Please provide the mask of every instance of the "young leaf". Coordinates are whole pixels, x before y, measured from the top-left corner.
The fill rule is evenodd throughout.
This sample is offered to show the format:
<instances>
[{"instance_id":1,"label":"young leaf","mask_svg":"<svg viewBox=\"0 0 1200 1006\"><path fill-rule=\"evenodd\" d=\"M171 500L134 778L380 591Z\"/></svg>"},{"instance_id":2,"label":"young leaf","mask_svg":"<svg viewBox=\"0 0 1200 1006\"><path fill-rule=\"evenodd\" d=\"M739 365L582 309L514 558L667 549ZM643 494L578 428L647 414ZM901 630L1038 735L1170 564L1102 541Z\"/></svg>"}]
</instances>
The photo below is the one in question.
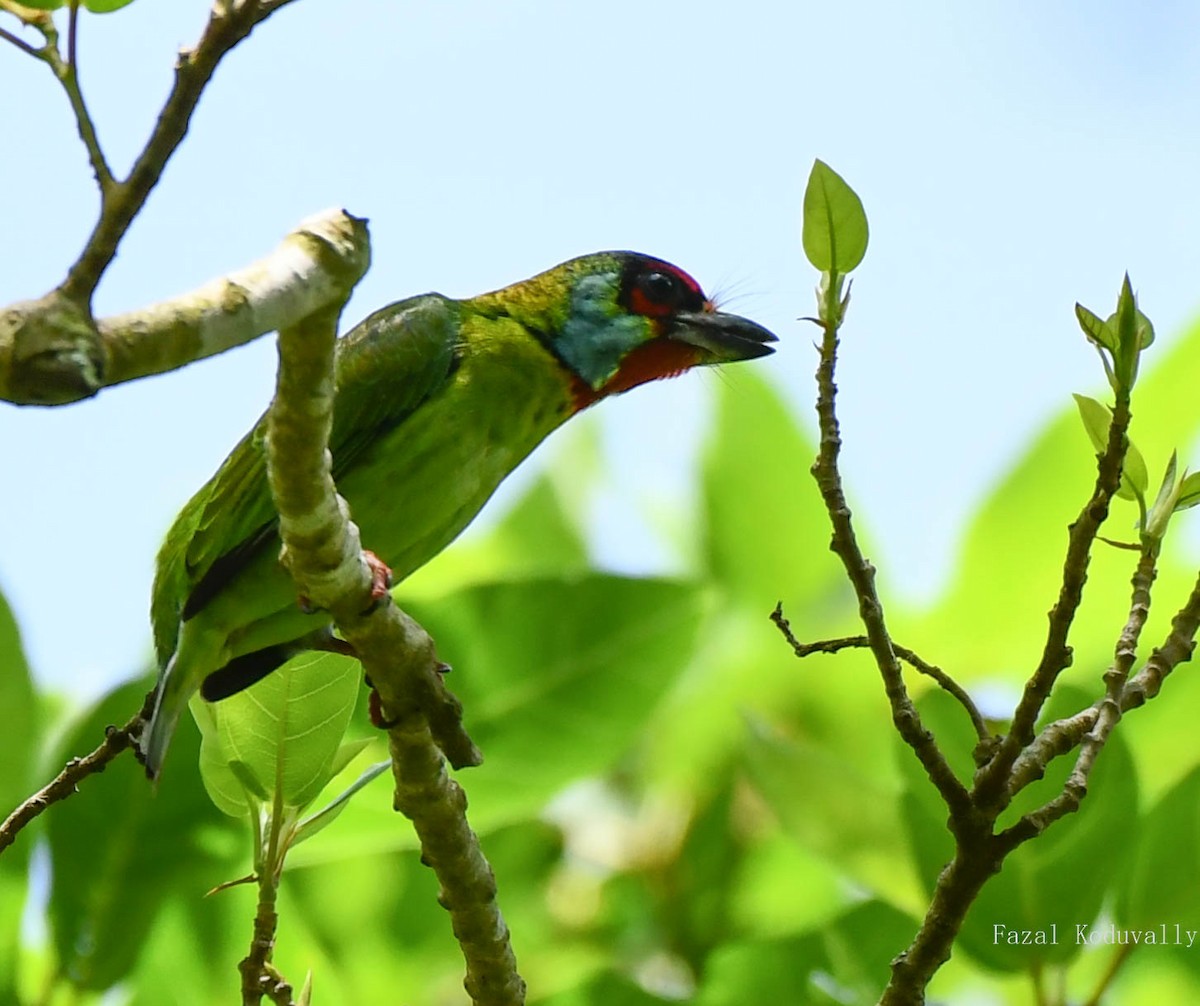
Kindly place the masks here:
<instances>
[{"instance_id":1,"label":"young leaf","mask_svg":"<svg viewBox=\"0 0 1200 1006\"><path fill-rule=\"evenodd\" d=\"M1200 503L1200 472L1194 472L1185 476L1180 485L1179 492L1175 507L1176 512L1188 509Z\"/></svg>"},{"instance_id":2,"label":"young leaf","mask_svg":"<svg viewBox=\"0 0 1200 1006\"><path fill-rule=\"evenodd\" d=\"M1080 326L1089 340L1098 346L1103 347L1115 353L1117 344L1116 335L1107 323L1081 304L1075 303L1075 313Z\"/></svg>"},{"instance_id":3,"label":"young leaf","mask_svg":"<svg viewBox=\"0 0 1200 1006\"><path fill-rule=\"evenodd\" d=\"M1103 453L1107 446L1108 432L1111 421L1111 414L1108 408L1096 399L1078 394L1073 394L1080 413L1084 426L1096 452Z\"/></svg>"},{"instance_id":4,"label":"young leaf","mask_svg":"<svg viewBox=\"0 0 1200 1006\"><path fill-rule=\"evenodd\" d=\"M845 274L857 267L865 256L868 242L868 223L862 203L858 196L837 173L822 161L815 160L804 195L802 237L805 253L811 264L820 271Z\"/></svg>"},{"instance_id":5,"label":"young leaf","mask_svg":"<svg viewBox=\"0 0 1200 1006\"><path fill-rule=\"evenodd\" d=\"M133 2L133 0L83 0L83 6L93 13L105 13L115 11Z\"/></svg>"},{"instance_id":6,"label":"young leaf","mask_svg":"<svg viewBox=\"0 0 1200 1006\"><path fill-rule=\"evenodd\" d=\"M1097 453L1101 454L1106 450L1111 422L1111 412L1109 408L1095 399L1075 393L1075 399L1087 433ZM1128 442L1126 455L1123 464L1121 483L1117 493L1118 497L1128 499L1143 499L1148 489L1148 470L1140 452L1132 442Z\"/></svg>"},{"instance_id":7,"label":"young leaf","mask_svg":"<svg viewBox=\"0 0 1200 1006\"><path fill-rule=\"evenodd\" d=\"M293 847L308 839L329 825L342 811L352 796L389 768L392 762L385 760L370 766L362 773L356 781L321 810L301 820L297 826L291 843Z\"/></svg>"}]
</instances>

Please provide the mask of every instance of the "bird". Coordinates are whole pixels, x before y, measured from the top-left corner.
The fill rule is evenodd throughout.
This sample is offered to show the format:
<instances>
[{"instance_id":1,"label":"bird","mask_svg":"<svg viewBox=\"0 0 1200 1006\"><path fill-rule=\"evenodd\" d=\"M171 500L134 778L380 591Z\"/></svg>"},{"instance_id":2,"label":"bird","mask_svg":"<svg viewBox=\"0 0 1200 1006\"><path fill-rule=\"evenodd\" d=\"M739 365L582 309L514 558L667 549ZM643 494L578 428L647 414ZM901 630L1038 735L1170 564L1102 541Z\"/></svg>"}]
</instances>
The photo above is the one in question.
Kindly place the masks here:
<instances>
[{"instance_id":1,"label":"bird","mask_svg":"<svg viewBox=\"0 0 1200 1006\"><path fill-rule=\"evenodd\" d=\"M336 342L331 473L365 544L398 583L442 551L469 524L506 476L555 428L602 399L699 366L754 359L772 353L776 335L749 319L720 311L691 275L663 260L635 252L613 251L582 256L494 292L461 301L433 293L408 298L376 311ZM266 472L264 415L179 513L158 553L151 599L151 617L159 676L149 718L139 741L148 777L157 779L180 715L195 691L215 702L260 680L299 652L335 644L329 615L298 602L295 587L279 560L281 541Z\"/></svg>"}]
</instances>

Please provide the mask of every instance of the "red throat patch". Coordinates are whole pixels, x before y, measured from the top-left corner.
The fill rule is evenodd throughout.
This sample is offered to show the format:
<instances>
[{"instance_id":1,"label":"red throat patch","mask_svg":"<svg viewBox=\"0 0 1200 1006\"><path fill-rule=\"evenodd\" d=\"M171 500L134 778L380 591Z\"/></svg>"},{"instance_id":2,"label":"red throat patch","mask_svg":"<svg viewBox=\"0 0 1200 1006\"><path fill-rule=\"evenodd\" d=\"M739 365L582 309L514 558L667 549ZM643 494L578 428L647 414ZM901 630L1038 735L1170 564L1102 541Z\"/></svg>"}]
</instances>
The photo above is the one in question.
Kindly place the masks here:
<instances>
[{"instance_id":1,"label":"red throat patch","mask_svg":"<svg viewBox=\"0 0 1200 1006\"><path fill-rule=\"evenodd\" d=\"M598 390L593 389L577 378L573 381L576 410L581 410L602 398L625 391L647 382L675 376L699 363L700 353L697 347L662 337L657 337L645 342L628 353L613 376Z\"/></svg>"}]
</instances>

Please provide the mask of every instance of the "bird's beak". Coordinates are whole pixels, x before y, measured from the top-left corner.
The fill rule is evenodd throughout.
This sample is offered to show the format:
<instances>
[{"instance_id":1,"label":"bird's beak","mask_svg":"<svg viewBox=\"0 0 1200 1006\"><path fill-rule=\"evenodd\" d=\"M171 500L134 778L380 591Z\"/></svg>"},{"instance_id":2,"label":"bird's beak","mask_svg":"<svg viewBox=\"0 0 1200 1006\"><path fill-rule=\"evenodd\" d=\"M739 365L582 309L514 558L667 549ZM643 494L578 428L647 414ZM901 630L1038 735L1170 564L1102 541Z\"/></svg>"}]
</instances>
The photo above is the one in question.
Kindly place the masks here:
<instances>
[{"instance_id":1,"label":"bird's beak","mask_svg":"<svg viewBox=\"0 0 1200 1006\"><path fill-rule=\"evenodd\" d=\"M753 359L774 353L774 348L766 344L778 341L776 336L766 328L740 316L712 311L678 313L673 316L664 335L669 339L695 346L711 356L712 363Z\"/></svg>"}]
</instances>

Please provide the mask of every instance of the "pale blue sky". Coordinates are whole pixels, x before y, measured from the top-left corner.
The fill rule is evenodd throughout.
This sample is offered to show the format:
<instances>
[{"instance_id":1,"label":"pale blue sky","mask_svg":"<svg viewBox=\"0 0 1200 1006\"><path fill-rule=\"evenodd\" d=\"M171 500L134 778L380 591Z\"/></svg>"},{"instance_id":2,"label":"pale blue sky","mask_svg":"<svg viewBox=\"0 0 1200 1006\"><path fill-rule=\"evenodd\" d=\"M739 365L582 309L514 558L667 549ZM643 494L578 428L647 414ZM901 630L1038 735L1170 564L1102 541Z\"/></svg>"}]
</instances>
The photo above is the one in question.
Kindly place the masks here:
<instances>
[{"instance_id":1,"label":"pale blue sky","mask_svg":"<svg viewBox=\"0 0 1200 1006\"><path fill-rule=\"evenodd\" d=\"M944 575L965 516L1026 439L1076 391L1097 387L1098 366L1071 319L1076 298L1106 314L1125 268L1165 339L1198 310L1196 235L1200 230L1200 8L1193 4L781 2L413 3L300 0L265 23L220 69L185 142L97 295L99 314L129 309L187 289L264 254L305 215L334 204L371 218L375 262L346 312L350 322L393 299L430 289L463 296L494 288L584 251L629 247L672 259L782 337L778 355L755 366L785 389L810 427L812 333L793 319L810 311L814 276L803 260L797 231L803 182L814 156L828 161L860 191L872 224L871 248L857 279L841 379L850 486L891 580L928 596ZM0 586L16 608L38 676L88 693L144 665L149 636L146 611L154 550L170 519L270 399L274 346L267 340L184 372L106 392L90 402L58 410L0 408ZM47 71L12 47L0 47L0 179L6 228L0 302L40 294L60 279L93 219L95 193L63 99ZM82 79L110 157L120 169L140 146L168 85L175 47L195 40L208 8L203 0L140 0L116 15L83 18ZM635 502L675 492L713 376L691 375L603 405L620 489L602 518L605 560L638 571L659 562L641 534L611 532L637 520Z\"/></svg>"}]
</instances>

